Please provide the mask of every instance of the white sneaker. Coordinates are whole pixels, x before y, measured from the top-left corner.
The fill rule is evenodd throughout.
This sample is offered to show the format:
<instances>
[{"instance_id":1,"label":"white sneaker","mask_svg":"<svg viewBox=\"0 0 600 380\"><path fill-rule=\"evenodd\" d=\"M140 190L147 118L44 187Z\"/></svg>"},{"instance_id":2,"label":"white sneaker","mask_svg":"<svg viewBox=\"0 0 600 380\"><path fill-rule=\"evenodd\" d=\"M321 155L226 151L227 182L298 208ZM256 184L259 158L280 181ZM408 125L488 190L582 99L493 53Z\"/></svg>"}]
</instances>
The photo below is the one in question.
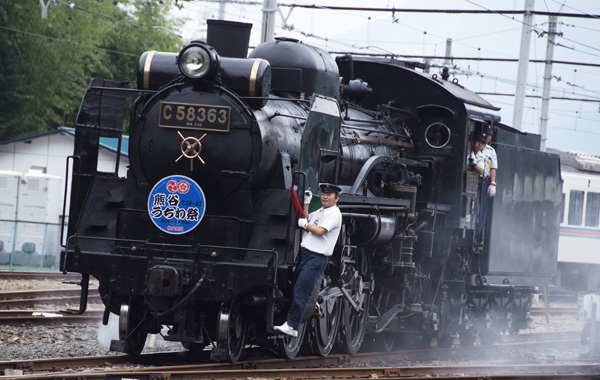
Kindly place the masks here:
<instances>
[{"instance_id":1,"label":"white sneaker","mask_svg":"<svg viewBox=\"0 0 600 380\"><path fill-rule=\"evenodd\" d=\"M286 321L285 323L280 326L274 326L274 330L279 331L283 333L291 336L296 337L298 336L298 332L294 329L289 326Z\"/></svg>"}]
</instances>

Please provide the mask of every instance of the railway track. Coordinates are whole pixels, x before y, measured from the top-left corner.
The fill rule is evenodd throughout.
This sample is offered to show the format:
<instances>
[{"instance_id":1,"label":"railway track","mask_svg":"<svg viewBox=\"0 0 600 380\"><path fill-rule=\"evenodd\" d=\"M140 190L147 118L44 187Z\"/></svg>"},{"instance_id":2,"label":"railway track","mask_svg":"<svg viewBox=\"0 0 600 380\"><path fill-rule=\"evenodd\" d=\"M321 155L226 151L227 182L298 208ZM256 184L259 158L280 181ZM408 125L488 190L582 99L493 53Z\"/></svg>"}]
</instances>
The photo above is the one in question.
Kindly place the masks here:
<instances>
[{"instance_id":1,"label":"railway track","mask_svg":"<svg viewBox=\"0 0 600 380\"><path fill-rule=\"evenodd\" d=\"M134 360L128 356L119 354L84 358L64 358L0 362L0 375L4 373L16 379L71 379L103 378L118 379L128 378L145 379L188 379L271 378L275 379L312 378L383 378L387 379L456 376L461 378L512 379L540 378L539 374L544 374L543 378L572 379L600 376L597 366L576 365L556 366L545 358L536 360L546 365L504 365L464 366L423 366L421 363L482 360L504 357L526 348L554 346L579 346L580 331L558 333L533 333L514 335L502 335L497 345L486 347L477 345L467 348L460 347L458 342L449 350L434 348L427 350L405 350L388 353L361 353L353 356L341 355L331 355L327 357L300 357L293 360L273 359L271 352L268 359L264 359L265 352L260 349L249 349L248 359L237 363L210 363L209 351L193 354L187 351L145 354ZM102 318L102 310L90 310L82 316L65 315L59 316L60 312L49 308L32 310L0 310L0 322L6 324L76 323L97 322ZM79 289L54 289L56 290L4 292L0 294L0 303L18 298L30 304L44 305L43 299L54 298L48 304L62 305L70 302L68 297L74 297L79 302ZM97 298L97 290L90 290L90 300ZM7 308L23 307L14 303Z\"/></svg>"},{"instance_id":2,"label":"railway track","mask_svg":"<svg viewBox=\"0 0 600 380\"><path fill-rule=\"evenodd\" d=\"M569 314L576 315L578 310L576 306L570 307L566 306L564 307L550 307L549 309L549 313L550 315L563 314ZM535 307L531 309L530 314L533 315L545 315L546 313L546 309L544 308L539 307Z\"/></svg>"},{"instance_id":3,"label":"railway track","mask_svg":"<svg viewBox=\"0 0 600 380\"><path fill-rule=\"evenodd\" d=\"M68 281L76 281L81 280L81 274L77 273L70 273L64 274L61 272L49 272L15 271L0 271L0 280L4 279L23 280L52 280L52 279Z\"/></svg>"},{"instance_id":4,"label":"railway track","mask_svg":"<svg viewBox=\"0 0 600 380\"><path fill-rule=\"evenodd\" d=\"M0 310L0 324L13 324L17 323L38 324L49 324L72 323L81 323L98 322L102 319L103 311L99 310L89 310L80 315L66 313L62 311L52 310Z\"/></svg>"},{"instance_id":5,"label":"railway track","mask_svg":"<svg viewBox=\"0 0 600 380\"><path fill-rule=\"evenodd\" d=\"M18 363L12 362L0 362L0 367L5 373L20 374L17 379L68 379L107 378L114 379L131 378L157 379L161 378L178 379L247 379L251 378L282 379L326 379L387 378L385 379L457 376L461 378L480 378L484 375L486 379L520 378L526 379L541 375L545 378L578 378L582 375L600 375L600 365L591 363L569 364L501 364L469 365L449 364L437 366L406 364L406 360L413 355L423 361L436 357L440 360L450 361L459 359L464 356L473 356L470 348L455 347L451 349L439 349L412 351L408 350L385 353L366 353L354 355L331 355L327 357L300 357L293 360L277 359L263 359L249 360L238 363L197 363L208 358L208 351L196 355L186 352L151 354L143 355L134 361L125 355L115 355L98 357L33 360ZM490 348L478 348L485 355L490 355ZM168 365L156 365L160 363L171 363Z\"/></svg>"},{"instance_id":6,"label":"railway track","mask_svg":"<svg viewBox=\"0 0 600 380\"><path fill-rule=\"evenodd\" d=\"M80 289L50 289L46 290L29 290L5 292L0 292L0 309L23 308L29 308L41 305L56 305L61 306L67 304L78 304L80 300ZM93 303L100 302L100 296L96 290L90 290L88 293L88 302Z\"/></svg>"},{"instance_id":7,"label":"railway track","mask_svg":"<svg viewBox=\"0 0 600 380\"><path fill-rule=\"evenodd\" d=\"M484 346L460 347L458 341L449 349L445 349L433 347L426 350L400 350L391 352L363 353L352 355L329 355L325 357L307 356L300 356L292 360L279 359L271 357L265 358L269 353L259 348L249 349L245 360L237 363L210 363L210 350L205 350L199 353L184 350L180 351L145 354L141 355L136 359L123 354L91 357L78 357L32 360L20 362L9 361L0 363L0 370L13 369L19 369L33 371L43 371L74 368L82 369L104 367L116 367L120 365L142 365L155 367L163 363L169 363L169 366L160 367L160 369L167 369L174 365L186 365L201 369L206 368L218 370L256 368L265 369L285 368L288 366L301 368L316 367L328 367L342 365L361 365L377 363L381 365L396 365L400 362L412 361L467 360L475 360L514 352L517 349L533 349L550 345L558 345L565 347L572 345L580 345L579 338L579 332L565 332L561 333L547 333L525 334L513 336L507 335L502 337L498 344L491 346Z\"/></svg>"},{"instance_id":8,"label":"railway track","mask_svg":"<svg viewBox=\"0 0 600 380\"><path fill-rule=\"evenodd\" d=\"M341 368L299 368L261 369L224 370L170 367L166 369L114 371L74 372L50 374L14 376L15 379L79 379L196 379L257 379L361 379L416 379L436 377L442 379L480 379L484 378L488 380L503 379L520 379L524 380L535 379L588 379L598 377L597 366L589 364L585 365L550 366L546 365L508 366L451 366L429 367L363 367ZM506 372L512 370L512 375Z\"/></svg>"},{"instance_id":9,"label":"railway track","mask_svg":"<svg viewBox=\"0 0 600 380\"><path fill-rule=\"evenodd\" d=\"M79 309L81 289L77 288L70 289L62 288L60 289L43 289L8 291L0 292L0 324L27 324L34 325L45 324L78 323L99 322L102 317L102 310L93 310L94 306L101 304L100 296L96 289L88 291L88 309L82 316L62 311L70 308ZM19 272L0 272L0 279L8 279L8 281L17 279L30 281L43 280L53 280L72 283L77 281L77 276L69 276L65 278L61 273ZM39 307L47 307L42 309Z\"/></svg>"}]
</instances>

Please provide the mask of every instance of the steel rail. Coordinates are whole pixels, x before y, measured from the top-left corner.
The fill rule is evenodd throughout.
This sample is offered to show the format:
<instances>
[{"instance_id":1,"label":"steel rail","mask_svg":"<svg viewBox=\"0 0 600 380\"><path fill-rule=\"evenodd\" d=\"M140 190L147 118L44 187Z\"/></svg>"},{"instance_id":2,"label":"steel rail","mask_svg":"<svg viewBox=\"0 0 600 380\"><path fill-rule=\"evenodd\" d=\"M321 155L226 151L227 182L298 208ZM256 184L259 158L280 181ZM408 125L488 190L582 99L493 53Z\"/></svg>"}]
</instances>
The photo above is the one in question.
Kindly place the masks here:
<instances>
[{"instance_id":1,"label":"steel rail","mask_svg":"<svg viewBox=\"0 0 600 380\"><path fill-rule=\"evenodd\" d=\"M123 379L127 378L146 379L192 379L196 380L231 379L249 379L253 378L272 379L355 379L360 378L371 379L382 378L386 379L429 378L433 377L447 379L481 379L482 376L488 380L507 379L586 379L600 374L599 366L595 364L551 365L522 365L440 366L388 366L337 368L303 368L257 369L203 370L173 367L167 370L157 369L142 369L98 371L75 371L26 375L21 376L17 379Z\"/></svg>"},{"instance_id":2,"label":"steel rail","mask_svg":"<svg viewBox=\"0 0 600 380\"><path fill-rule=\"evenodd\" d=\"M81 279L81 273L72 273L64 274L61 272L43 272L21 271L0 271L0 279L9 279L13 280L15 279L32 280L55 279L59 279L67 281L72 281L76 279Z\"/></svg>"},{"instance_id":3,"label":"steel rail","mask_svg":"<svg viewBox=\"0 0 600 380\"><path fill-rule=\"evenodd\" d=\"M396 365L400 362L415 361L422 363L429 360L447 361L476 360L489 361L489 357L500 357L506 354L512 354L515 349L531 349L538 347L558 346L563 347L572 346L581 347L579 340L573 338L574 332L556 335L544 334L533 334L527 339L514 340L510 343L501 342L493 346L481 346L465 347L455 346L448 349L433 348L426 350L401 350L385 353L361 353L353 355L330 355L326 357L310 356L303 356L290 360L278 358L261 358L264 352L259 349L250 350L246 353L249 359L236 363L208 363L210 351L206 350L199 353L188 351L152 353L133 358L121 354L108 356L30 360L19 362L0 362L0 370L9 369L26 369L31 371L58 370L62 368L86 368L111 367L123 364L154 366L150 368L141 368L140 371L165 371L169 372L176 369L184 371L226 371L249 368L264 370L273 369L281 369L290 367L303 368L347 367L371 365L390 367ZM505 336L506 340L516 336ZM155 367L163 363L171 364ZM541 339L535 341L535 336Z\"/></svg>"}]
</instances>

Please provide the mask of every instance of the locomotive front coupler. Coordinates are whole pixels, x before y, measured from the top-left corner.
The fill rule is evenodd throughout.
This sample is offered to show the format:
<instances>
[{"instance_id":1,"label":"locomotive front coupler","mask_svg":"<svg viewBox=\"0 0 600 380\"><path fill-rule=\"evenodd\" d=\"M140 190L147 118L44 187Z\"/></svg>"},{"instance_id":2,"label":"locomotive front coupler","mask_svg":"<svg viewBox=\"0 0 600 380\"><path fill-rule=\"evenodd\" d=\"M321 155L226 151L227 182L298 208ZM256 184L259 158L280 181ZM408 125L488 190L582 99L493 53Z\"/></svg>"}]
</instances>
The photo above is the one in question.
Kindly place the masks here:
<instances>
[{"instance_id":1,"label":"locomotive front coupler","mask_svg":"<svg viewBox=\"0 0 600 380\"><path fill-rule=\"evenodd\" d=\"M175 267L164 265L156 265L148 269L147 278L147 287L146 291L148 295L158 297L173 297L181 292L181 286L180 275Z\"/></svg>"}]
</instances>

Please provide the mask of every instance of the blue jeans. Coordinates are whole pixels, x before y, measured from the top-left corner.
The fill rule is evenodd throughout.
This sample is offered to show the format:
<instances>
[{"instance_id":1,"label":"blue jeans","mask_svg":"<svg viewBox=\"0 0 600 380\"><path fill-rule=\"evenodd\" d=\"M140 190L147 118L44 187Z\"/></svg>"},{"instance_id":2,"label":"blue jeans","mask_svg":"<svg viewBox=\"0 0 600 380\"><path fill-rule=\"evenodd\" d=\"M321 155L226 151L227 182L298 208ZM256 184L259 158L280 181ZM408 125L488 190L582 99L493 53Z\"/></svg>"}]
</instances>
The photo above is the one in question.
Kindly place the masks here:
<instances>
[{"instance_id":1,"label":"blue jeans","mask_svg":"<svg viewBox=\"0 0 600 380\"><path fill-rule=\"evenodd\" d=\"M314 288L327 266L328 261L328 257L302 248L300 263L295 269L293 277L294 286L292 296L292 303L288 312L287 322L289 326L297 330L301 324L303 315Z\"/></svg>"},{"instance_id":2,"label":"blue jeans","mask_svg":"<svg viewBox=\"0 0 600 380\"><path fill-rule=\"evenodd\" d=\"M477 216L476 229L476 234L475 238L478 243L483 243L482 238L483 238L482 234L484 229L487 217L488 205L488 190L490 183L489 177L482 179L479 183L479 200Z\"/></svg>"}]
</instances>

